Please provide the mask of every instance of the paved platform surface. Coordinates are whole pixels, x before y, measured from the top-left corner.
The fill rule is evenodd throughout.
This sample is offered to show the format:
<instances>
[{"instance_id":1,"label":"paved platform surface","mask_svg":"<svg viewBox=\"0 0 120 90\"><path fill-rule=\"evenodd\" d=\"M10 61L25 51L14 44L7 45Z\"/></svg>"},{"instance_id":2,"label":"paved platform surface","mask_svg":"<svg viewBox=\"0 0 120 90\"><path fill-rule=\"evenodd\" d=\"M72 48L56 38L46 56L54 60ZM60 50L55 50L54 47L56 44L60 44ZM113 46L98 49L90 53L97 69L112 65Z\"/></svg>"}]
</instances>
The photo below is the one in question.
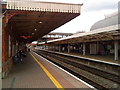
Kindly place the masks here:
<instances>
[{"instance_id":1,"label":"paved platform surface","mask_svg":"<svg viewBox=\"0 0 120 90\"><path fill-rule=\"evenodd\" d=\"M44 72L39 66L36 62L29 53L26 58L24 58L23 64L19 63L13 66L13 68L11 72L7 78L6 76L5 80L4 78L2 84L3 88L55 88L55 86L52 82Z\"/></svg>"},{"instance_id":2,"label":"paved platform surface","mask_svg":"<svg viewBox=\"0 0 120 90\"><path fill-rule=\"evenodd\" d=\"M33 58L28 52L26 59L25 57L23 63L24 64L19 63L13 66L13 68L10 74L9 75L9 76L2 80L2 87L5 88L56 88L55 84L52 81L46 74L43 70ZM50 63L40 56L39 56L34 53L31 54L46 68L49 72L60 84L63 88L90 88L89 86L85 84L74 78L68 74L58 68L52 64Z\"/></svg>"},{"instance_id":3,"label":"paved platform surface","mask_svg":"<svg viewBox=\"0 0 120 90\"><path fill-rule=\"evenodd\" d=\"M114 60L114 55L88 55L90 54L83 55L79 53L70 52L70 53L65 52L61 52L64 53L74 55L83 57L87 58L96 59L102 61L110 62L113 63L120 64L120 58L119 56L119 60Z\"/></svg>"}]
</instances>

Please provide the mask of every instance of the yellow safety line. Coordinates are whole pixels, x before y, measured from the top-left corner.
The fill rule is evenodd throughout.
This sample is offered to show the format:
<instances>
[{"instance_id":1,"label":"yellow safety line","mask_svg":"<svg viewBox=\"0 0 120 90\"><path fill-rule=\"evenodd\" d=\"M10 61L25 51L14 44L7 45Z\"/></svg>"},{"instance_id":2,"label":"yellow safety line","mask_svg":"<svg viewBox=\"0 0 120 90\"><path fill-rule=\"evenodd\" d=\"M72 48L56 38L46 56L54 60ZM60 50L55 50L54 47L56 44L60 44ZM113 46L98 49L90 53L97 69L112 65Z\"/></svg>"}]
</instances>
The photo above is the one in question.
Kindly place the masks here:
<instances>
[{"instance_id":1,"label":"yellow safety line","mask_svg":"<svg viewBox=\"0 0 120 90\"><path fill-rule=\"evenodd\" d=\"M32 53L30 53L31 55L34 59L40 66L47 75L51 80L57 88L64 88L60 85L60 84L49 72L38 60L38 59L35 58ZM62 89L62 90L63 90L64 89Z\"/></svg>"}]
</instances>

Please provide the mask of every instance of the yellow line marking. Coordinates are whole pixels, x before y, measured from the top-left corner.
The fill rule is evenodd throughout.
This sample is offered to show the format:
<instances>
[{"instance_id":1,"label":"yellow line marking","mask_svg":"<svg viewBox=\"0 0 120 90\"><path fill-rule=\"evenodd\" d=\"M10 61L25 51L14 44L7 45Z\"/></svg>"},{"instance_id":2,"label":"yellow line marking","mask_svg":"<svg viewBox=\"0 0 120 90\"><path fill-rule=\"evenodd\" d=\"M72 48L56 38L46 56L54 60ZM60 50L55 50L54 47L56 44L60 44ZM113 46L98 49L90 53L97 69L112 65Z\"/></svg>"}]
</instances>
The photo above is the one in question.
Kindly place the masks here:
<instances>
[{"instance_id":1,"label":"yellow line marking","mask_svg":"<svg viewBox=\"0 0 120 90\"><path fill-rule=\"evenodd\" d=\"M60 84L49 72L38 60L38 59L34 57L32 53L30 53L31 55L34 59L40 66L47 75L51 80L57 88L63 88Z\"/></svg>"}]
</instances>

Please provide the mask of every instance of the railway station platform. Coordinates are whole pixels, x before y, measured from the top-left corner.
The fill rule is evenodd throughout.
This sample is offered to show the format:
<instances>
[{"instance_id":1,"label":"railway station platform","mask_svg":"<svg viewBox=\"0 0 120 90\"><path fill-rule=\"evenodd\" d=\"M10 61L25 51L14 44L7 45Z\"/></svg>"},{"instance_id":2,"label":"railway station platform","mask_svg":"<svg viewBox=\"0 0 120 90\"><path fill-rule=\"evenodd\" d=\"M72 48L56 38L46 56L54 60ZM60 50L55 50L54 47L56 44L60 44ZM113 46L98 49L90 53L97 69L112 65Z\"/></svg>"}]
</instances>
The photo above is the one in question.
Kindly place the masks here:
<instances>
[{"instance_id":1,"label":"railway station platform","mask_svg":"<svg viewBox=\"0 0 120 90\"><path fill-rule=\"evenodd\" d=\"M118 64L119 55L120 37L119 39L120 33L119 28L115 25L102 28L98 28L97 31L93 31L81 34L76 34L69 37L53 40L42 42L40 40L42 49L55 50L61 51L56 53L67 54L61 56L69 56L65 58L58 55L54 56L53 54L48 54L44 52L37 53L30 51L32 52L27 53L27 57L23 58L23 63L13 64L12 60L15 55L18 61L21 57L19 55L19 50L24 52L31 49L36 47L32 42L37 41L45 35L52 31L77 17L81 14L81 7L83 4L58 3L56 2L42 2L32 0L28 1L16 0L7 0L6 2L2 2L1 9L2 7L2 16L0 19L0 33L1 31L0 40L0 54L1 62L2 64L0 68L2 81L2 88L10 89L15 88L38 88L42 90L45 88L50 89L62 89L66 88L74 90L84 88L94 89L94 87L99 88L112 88L120 88L119 72L120 64ZM97 56L91 55L87 55L88 51L92 54L97 54L100 48L101 52L108 50L113 52L109 52L115 57ZM78 47L84 55L73 53L72 51L78 51ZM98 60L102 60L105 62L112 62L112 65L104 63L99 62ZM74 57L79 57L79 56L85 59L79 58L82 59L81 62L76 62L79 59ZM93 60L88 60L85 58L91 58L98 61L91 61ZM67 58L72 55L75 59ZM71 74L64 70L67 70L74 73ZM58 63L57 65L53 64L53 61ZM63 51L67 51L72 53L61 52ZM63 69L59 67L59 66L65 67ZM47 59L43 58L45 55ZM104 55L103 53L99 55ZM93 48L91 47L96 46ZM50 61L46 60L49 59Z\"/></svg>"},{"instance_id":2,"label":"railway station platform","mask_svg":"<svg viewBox=\"0 0 120 90\"><path fill-rule=\"evenodd\" d=\"M65 54L69 55L76 56L84 58L88 58L94 60L102 61L107 63L120 64L120 57L119 59L118 57L119 60L114 60L114 56L112 55L92 55L88 54L84 55L78 52L69 52L69 53L65 51L60 51L62 52L51 50L44 50L47 51L52 51L58 53ZM34 50L34 49L33 48L33 50Z\"/></svg>"},{"instance_id":3,"label":"railway station platform","mask_svg":"<svg viewBox=\"0 0 120 90\"><path fill-rule=\"evenodd\" d=\"M110 63L108 62L113 63L120 64L120 57L119 60L114 60L114 56L110 55L92 55L88 54L84 55L78 53L70 52L71 53L64 52L67 54L78 56L86 58L96 59L97 60L104 61Z\"/></svg>"},{"instance_id":4,"label":"railway station platform","mask_svg":"<svg viewBox=\"0 0 120 90\"><path fill-rule=\"evenodd\" d=\"M47 88L75 88L73 89L78 88L93 88L92 86L86 83L85 82L78 79L77 79L64 71L48 61L44 58L40 56L33 52L29 52L31 53L27 53L27 58L26 56L23 60L23 63L20 63L13 65L13 67L10 73L7 77L2 80L2 87L5 88L44 88L42 89Z\"/></svg>"}]
</instances>

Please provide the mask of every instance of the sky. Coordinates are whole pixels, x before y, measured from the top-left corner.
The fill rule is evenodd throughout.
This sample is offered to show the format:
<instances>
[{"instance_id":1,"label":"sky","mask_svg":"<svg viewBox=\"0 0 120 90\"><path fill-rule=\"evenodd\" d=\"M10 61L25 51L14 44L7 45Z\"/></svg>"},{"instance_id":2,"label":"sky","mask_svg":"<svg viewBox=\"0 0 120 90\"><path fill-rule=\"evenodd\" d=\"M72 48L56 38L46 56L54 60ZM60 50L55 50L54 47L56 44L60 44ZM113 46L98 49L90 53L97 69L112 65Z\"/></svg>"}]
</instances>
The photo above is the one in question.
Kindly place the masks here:
<instances>
[{"instance_id":1,"label":"sky","mask_svg":"<svg viewBox=\"0 0 120 90\"><path fill-rule=\"evenodd\" d=\"M120 0L36 0L39 1L43 1L56 2L69 3L82 4L83 2L83 6L81 8L81 15L77 17L69 22L58 28L53 31L54 32L59 32L70 33L74 33L82 31L86 31L86 32L90 30L91 26L98 21L104 19L105 17L106 16L107 16L115 12L117 12L118 8L118 3Z\"/></svg>"},{"instance_id":2,"label":"sky","mask_svg":"<svg viewBox=\"0 0 120 90\"><path fill-rule=\"evenodd\" d=\"M53 31L54 32L72 33L74 33L82 31L90 31L91 26L98 21L104 19L105 17L106 16L107 16L115 12L117 12L118 8L118 3L120 0L34 0L37 1L41 1L56 2L69 3L82 4L83 2L83 6L81 8L81 15L77 17L69 22L58 28Z\"/></svg>"}]
</instances>

